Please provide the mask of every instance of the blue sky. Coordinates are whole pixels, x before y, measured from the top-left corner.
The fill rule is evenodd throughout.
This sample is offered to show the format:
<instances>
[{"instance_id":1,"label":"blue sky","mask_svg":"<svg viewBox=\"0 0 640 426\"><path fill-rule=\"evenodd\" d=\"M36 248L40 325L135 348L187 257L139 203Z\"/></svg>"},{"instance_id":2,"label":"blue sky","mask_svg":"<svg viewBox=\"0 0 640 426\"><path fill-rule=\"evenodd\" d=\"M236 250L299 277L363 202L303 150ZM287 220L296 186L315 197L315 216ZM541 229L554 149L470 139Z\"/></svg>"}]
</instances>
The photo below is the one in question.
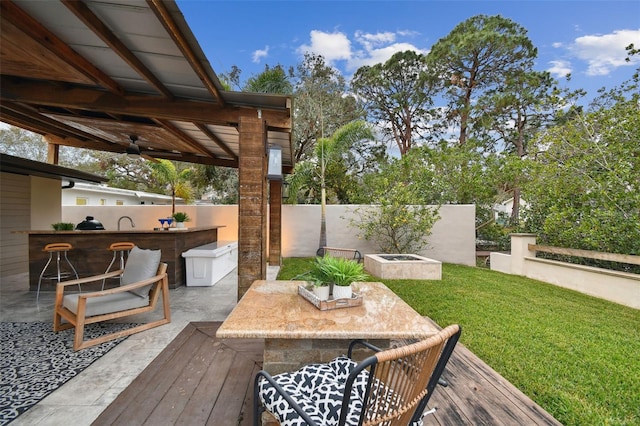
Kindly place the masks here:
<instances>
[{"instance_id":1,"label":"blue sky","mask_svg":"<svg viewBox=\"0 0 640 426\"><path fill-rule=\"evenodd\" d=\"M631 43L640 48L640 1L516 1L241 1L176 0L178 5L215 71L219 74L229 71L234 64L242 70L242 81L264 70L265 65L296 66L306 50L321 54L348 79L359 66L386 61L394 52L411 49L427 53L433 44L446 35L459 23L476 14L501 15L518 23L528 30L528 35L538 50L536 69L549 71L560 80L568 72L572 73L571 88L584 88L592 97L600 86L610 88L629 78L640 64L640 57L631 66L625 62L625 46Z\"/></svg>"}]
</instances>

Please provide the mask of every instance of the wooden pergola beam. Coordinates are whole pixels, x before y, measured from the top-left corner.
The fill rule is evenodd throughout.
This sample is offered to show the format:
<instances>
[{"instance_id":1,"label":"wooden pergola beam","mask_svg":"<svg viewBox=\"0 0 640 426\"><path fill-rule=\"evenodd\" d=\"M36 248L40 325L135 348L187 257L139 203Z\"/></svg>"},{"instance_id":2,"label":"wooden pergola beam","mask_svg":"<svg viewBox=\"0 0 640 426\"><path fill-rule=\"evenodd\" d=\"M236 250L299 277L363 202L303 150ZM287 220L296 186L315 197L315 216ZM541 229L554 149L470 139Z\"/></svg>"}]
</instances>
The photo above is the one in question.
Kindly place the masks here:
<instances>
[{"instance_id":1,"label":"wooden pergola beam","mask_svg":"<svg viewBox=\"0 0 640 426\"><path fill-rule=\"evenodd\" d=\"M239 118L243 113L250 114L255 113L255 108L243 107L224 107L208 102L178 99L164 99L158 96L131 95L117 96L111 93L86 87L64 87L43 82L33 81L22 81L12 77L2 76L0 83L0 101L14 101L48 106L52 107L76 109L116 114L121 116L126 115L209 124L231 125L237 127ZM287 110L280 110L262 109L262 118L266 121L268 128L290 129L290 118Z\"/></svg>"},{"instance_id":2,"label":"wooden pergola beam","mask_svg":"<svg viewBox=\"0 0 640 426\"><path fill-rule=\"evenodd\" d=\"M220 106L225 106L225 102L218 88L202 66L200 59L197 57L190 44L185 38L183 33L177 25L166 6L161 0L147 0L147 3L170 35L183 54L185 58L196 73L211 95L216 99Z\"/></svg>"}]
</instances>

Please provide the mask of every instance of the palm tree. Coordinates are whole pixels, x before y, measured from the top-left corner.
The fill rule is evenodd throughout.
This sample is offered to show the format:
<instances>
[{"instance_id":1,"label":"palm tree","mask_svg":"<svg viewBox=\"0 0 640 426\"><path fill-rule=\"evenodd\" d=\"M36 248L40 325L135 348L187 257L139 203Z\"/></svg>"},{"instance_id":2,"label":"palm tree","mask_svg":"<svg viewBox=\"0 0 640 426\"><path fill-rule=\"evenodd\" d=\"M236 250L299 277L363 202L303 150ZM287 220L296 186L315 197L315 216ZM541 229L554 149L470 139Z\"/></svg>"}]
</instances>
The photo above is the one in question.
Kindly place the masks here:
<instances>
[{"instance_id":1,"label":"palm tree","mask_svg":"<svg viewBox=\"0 0 640 426\"><path fill-rule=\"evenodd\" d=\"M156 162L151 163L154 177L158 180L161 185L165 185L170 192L172 199L172 217L175 212L175 200L176 196L184 199L186 203L192 202L194 198L194 191L189 180L192 170L190 169L186 169L178 172L173 162L165 159L161 159Z\"/></svg>"},{"instance_id":2,"label":"palm tree","mask_svg":"<svg viewBox=\"0 0 640 426\"><path fill-rule=\"evenodd\" d=\"M331 137L318 139L315 149L313 160L297 163L293 174L289 180L291 194L296 194L305 187L310 191L317 187L317 180L319 180L321 205L321 218L319 248L327 246L326 217L326 176L327 168L330 164L339 162L356 142L366 139L374 139L373 132L366 121L358 120L346 124L336 130ZM290 198L295 200L295 196Z\"/></svg>"}]
</instances>

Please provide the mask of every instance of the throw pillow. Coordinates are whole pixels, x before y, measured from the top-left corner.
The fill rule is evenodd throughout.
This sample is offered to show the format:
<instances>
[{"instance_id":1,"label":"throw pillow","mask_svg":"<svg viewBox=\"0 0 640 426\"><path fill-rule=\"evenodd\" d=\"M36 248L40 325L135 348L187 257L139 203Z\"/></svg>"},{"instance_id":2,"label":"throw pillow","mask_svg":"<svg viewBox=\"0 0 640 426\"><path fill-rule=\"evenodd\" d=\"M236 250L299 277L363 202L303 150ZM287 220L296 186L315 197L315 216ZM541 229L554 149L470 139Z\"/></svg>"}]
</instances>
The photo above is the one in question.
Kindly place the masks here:
<instances>
[{"instance_id":1,"label":"throw pillow","mask_svg":"<svg viewBox=\"0 0 640 426\"><path fill-rule=\"evenodd\" d=\"M161 250L141 249L135 245L130 252L121 279L121 285L127 285L151 278L156 275L160 261L161 255ZM147 297L151 285L136 289L131 292L141 297Z\"/></svg>"}]
</instances>

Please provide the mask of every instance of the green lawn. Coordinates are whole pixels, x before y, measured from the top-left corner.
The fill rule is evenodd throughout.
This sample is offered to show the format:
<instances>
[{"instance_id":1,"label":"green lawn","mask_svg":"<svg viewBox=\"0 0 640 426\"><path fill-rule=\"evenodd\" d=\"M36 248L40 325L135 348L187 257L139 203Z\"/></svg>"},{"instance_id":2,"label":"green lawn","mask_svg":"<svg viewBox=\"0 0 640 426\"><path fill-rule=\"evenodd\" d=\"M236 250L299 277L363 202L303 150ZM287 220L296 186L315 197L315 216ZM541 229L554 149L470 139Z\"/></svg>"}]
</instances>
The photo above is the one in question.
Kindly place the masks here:
<instances>
[{"instance_id":1,"label":"green lawn","mask_svg":"<svg viewBox=\"0 0 640 426\"><path fill-rule=\"evenodd\" d=\"M444 264L442 281L388 280L382 281L422 315L428 316L442 326L459 323L463 330L461 342L513 384L565 425L640 425L640 311L533 280L474 267ZM290 258L285 260L278 279L289 279L310 269L311 259Z\"/></svg>"}]
</instances>

